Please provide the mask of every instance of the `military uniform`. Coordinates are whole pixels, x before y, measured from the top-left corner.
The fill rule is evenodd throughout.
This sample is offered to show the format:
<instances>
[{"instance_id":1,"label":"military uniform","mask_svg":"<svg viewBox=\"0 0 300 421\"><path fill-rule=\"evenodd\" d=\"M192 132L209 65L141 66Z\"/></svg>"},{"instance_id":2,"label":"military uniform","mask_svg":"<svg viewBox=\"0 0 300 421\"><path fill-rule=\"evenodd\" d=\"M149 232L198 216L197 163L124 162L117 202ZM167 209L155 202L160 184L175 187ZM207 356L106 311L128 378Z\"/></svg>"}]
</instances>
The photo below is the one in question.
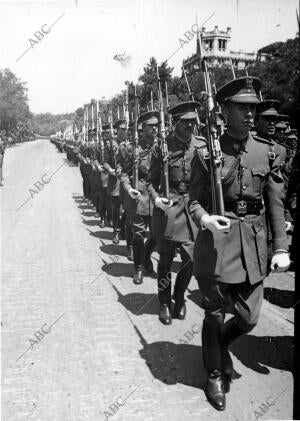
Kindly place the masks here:
<instances>
[{"instance_id":1,"label":"military uniform","mask_svg":"<svg viewBox=\"0 0 300 421\"><path fill-rule=\"evenodd\" d=\"M197 231L196 225L189 214L187 207L189 199L189 188L191 172L191 162L195 152L195 148L199 142L199 138L194 137L190 131L189 137L181 141L175 129L175 134L168 136L167 141L168 149L169 187L172 206L165 210L155 207L153 211L152 224L153 233L158 240L157 248L160 255L157 274L158 288L158 296L161 307L160 320L166 324L171 324L171 278L170 271L177 247L179 247L182 261L181 266L176 278L173 295L175 300L174 317L185 318L184 294L191 279L193 268L193 249ZM157 156L152 155L152 160L150 169L148 190L153 202L163 194L162 157L160 150ZM199 103L189 102L178 105L168 110L178 122L183 120L194 126L196 119L195 108Z\"/></svg>"},{"instance_id":2,"label":"military uniform","mask_svg":"<svg viewBox=\"0 0 300 421\"><path fill-rule=\"evenodd\" d=\"M104 159L105 141L106 135L103 130L102 134L104 145L104 149L102 153L100 143L97 143L95 148L94 163L96 167L98 173L97 182L98 200L98 204L97 208L99 213L100 219L100 227L104 228L106 222L108 225L109 215L109 208L107 191L108 175L103 166Z\"/></svg>"},{"instance_id":3,"label":"military uniform","mask_svg":"<svg viewBox=\"0 0 300 421\"><path fill-rule=\"evenodd\" d=\"M104 159L104 168L108 174L107 189L107 193L110 201L112 222L114 233L113 242L117 244L119 243L119 235L121 227L121 217L120 212L121 208L120 195L120 184L121 166L118 159L119 155L119 146L118 142L114 139L110 140L112 141L107 142L105 150Z\"/></svg>"},{"instance_id":4,"label":"military uniform","mask_svg":"<svg viewBox=\"0 0 300 421\"><path fill-rule=\"evenodd\" d=\"M156 243L151 231L151 217L153 208L153 204L150 199L147 187L147 180L150 168L152 155L157 155L157 150L153 145L152 138L149 142L141 137L139 140L138 151L138 180L137 184L134 188L139 191L140 195L139 200L131 198L128 192L132 187L133 165L133 157L131 152L130 171L122 171L121 184L125 192L124 203L124 209L126 213L130 218L133 234L133 257L135 268L135 273L133 281L137 284L143 283L143 270L146 269L149 273L153 272L153 268L151 260L151 255ZM138 120L138 125L146 124L151 125L158 125L158 111L151 111L141 115ZM144 243L147 227L150 227L150 235L145 244Z\"/></svg>"},{"instance_id":5,"label":"military uniform","mask_svg":"<svg viewBox=\"0 0 300 421\"><path fill-rule=\"evenodd\" d=\"M218 230L213 231L202 226L202 217L212 212L210 174L206 143L202 144L192 162L189 211L199 230L195 246L194 259L194 273L199 285L202 297L202 304L205 311L202 333L203 358L205 367L208 372L208 378L205 390L208 399L216 409L223 410L225 406L224 378L232 378L233 369L231 359L227 349L227 345L242 334L250 331L257 323L263 297L263 281L267 272L267 237L265 215L267 209L272 236L274 250L287 250L287 240L285 231L283 202L284 198L284 181L280 171L280 159L278 155L274 159L270 159L270 142L261 138L253 137L248 131L248 136L242 140L233 138L226 132L220 140L223 157L222 178L222 186L224 199L225 215L230 221L229 231ZM217 101L222 104L227 101L234 103L241 103L248 107L259 102L258 95L260 84L259 79L246 77L233 80L223 87L217 94ZM230 303L235 316L224 325L224 315ZM249 108L245 108L249 119Z\"/></svg>"}]
</instances>

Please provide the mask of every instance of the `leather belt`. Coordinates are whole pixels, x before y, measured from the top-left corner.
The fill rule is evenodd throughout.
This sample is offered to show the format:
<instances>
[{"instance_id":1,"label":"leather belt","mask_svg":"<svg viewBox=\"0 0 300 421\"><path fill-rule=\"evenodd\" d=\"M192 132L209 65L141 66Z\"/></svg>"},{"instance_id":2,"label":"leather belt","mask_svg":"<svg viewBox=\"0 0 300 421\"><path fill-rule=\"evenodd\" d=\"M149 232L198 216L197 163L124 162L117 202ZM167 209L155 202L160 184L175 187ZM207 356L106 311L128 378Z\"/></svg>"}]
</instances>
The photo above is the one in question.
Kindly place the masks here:
<instances>
[{"instance_id":1,"label":"leather belt","mask_svg":"<svg viewBox=\"0 0 300 421\"><path fill-rule=\"evenodd\" d=\"M248 214L252 214L259 215L260 211L263 207L263 205L261 201L252 201L238 200L240 201L225 202L225 210L234 212L237 216L243 216Z\"/></svg>"}]
</instances>

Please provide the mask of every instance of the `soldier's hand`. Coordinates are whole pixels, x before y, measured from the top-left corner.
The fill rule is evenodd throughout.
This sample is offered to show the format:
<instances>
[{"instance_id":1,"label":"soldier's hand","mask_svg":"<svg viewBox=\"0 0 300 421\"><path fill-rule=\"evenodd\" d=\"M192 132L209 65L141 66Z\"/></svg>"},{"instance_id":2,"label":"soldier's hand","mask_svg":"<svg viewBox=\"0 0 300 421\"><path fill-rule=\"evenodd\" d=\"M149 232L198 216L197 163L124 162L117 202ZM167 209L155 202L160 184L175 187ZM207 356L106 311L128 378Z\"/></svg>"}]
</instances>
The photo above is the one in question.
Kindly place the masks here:
<instances>
[{"instance_id":1,"label":"soldier's hand","mask_svg":"<svg viewBox=\"0 0 300 421\"><path fill-rule=\"evenodd\" d=\"M141 196L141 194L138 190L131 188L129 188L128 192L129 196L133 199L139 200Z\"/></svg>"},{"instance_id":2,"label":"soldier's hand","mask_svg":"<svg viewBox=\"0 0 300 421\"><path fill-rule=\"evenodd\" d=\"M289 221L285 221L285 224L286 232L290 231L292 227L292 223Z\"/></svg>"},{"instance_id":3,"label":"soldier's hand","mask_svg":"<svg viewBox=\"0 0 300 421\"><path fill-rule=\"evenodd\" d=\"M290 261L289 254L285 252L277 252L279 253L275 253L272 258L270 267L273 273L274 272L282 272L286 271L289 267L291 262Z\"/></svg>"},{"instance_id":4,"label":"soldier's hand","mask_svg":"<svg viewBox=\"0 0 300 421\"><path fill-rule=\"evenodd\" d=\"M159 208L164 211L167 211L173 204L172 200L168 200L167 198L161 197L157 197L155 200L155 206Z\"/></svg>"},{"instance_id":5,"label":"soldier's hand","mask_svg":"<svg viewBox=\"0 0 300 421\"><path fill-rule=\"evenodd\" d=\"M214 215L204 214L201 219L201 224L206 228L213 232L220 232L220 231L224 232L228 232L230 227L230 220L226 217L218 215Z\"/></svg>"},{"instance_id":6,"label":"soldier's hand","mask_svg":"<svg viewBox=\"0 0 300 421\"><path fill-rule=\"evenodd\" d=\"M112 168L109 172L109 175L114 176L116 176L116 171L113 169Z\"/></svg>"}]
</instances>

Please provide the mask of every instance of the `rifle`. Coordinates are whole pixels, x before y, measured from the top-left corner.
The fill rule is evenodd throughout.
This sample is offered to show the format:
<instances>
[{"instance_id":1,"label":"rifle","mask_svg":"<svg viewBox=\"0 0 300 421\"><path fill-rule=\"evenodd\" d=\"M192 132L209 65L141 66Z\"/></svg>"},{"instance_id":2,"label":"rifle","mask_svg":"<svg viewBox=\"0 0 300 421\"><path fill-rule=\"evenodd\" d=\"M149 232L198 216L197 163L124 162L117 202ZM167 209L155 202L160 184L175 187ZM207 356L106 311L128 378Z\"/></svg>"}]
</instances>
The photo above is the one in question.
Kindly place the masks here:
<instances>
[{"instance_id":1,"label":"rifle","mask_svg":"<svg viewBox=\"0 0 300 421\"><path fill-rule=\"evenodd\" d=\"M184 67L184 64L182 64L182 69L184 76L188 91L190 99L190 101L195 101L194 95L190 88L190 87L187 76L186 71ZM201 125L199 115L197 109L195 109L196 115L197 126L199 129L199 130L201 129Z\"/></svg>"},{"instance_id":2,"label":"rifle","mask_svg":"<svg viewBox=\"0 0 300 421\"><path fill-rule=\"evenodd\" d=\"M139 172L138 174L139 160L139 146L138 125L139 111L138 102L138 98L136 89L135 85L134 98L134 134L133 155L133 176L132 187L137 190L138 182L138 178Z\"/></svg>"},{"instance_id":3,"label":"rifle","mask_svg":"<svg viewBox=\"0 0 300 421\"><path fill-rule=\"evenodd\" d=\"M109 106L108 114L109 126L110 136L109 140L110 144L110 150L112 166L113 169L116 170L117 166L116 158L113 146L114 133L113 124L113 115L111 106Z\"/></svg>"},{"instance_id":4,"label":"rifle","mask_svg":"<svg viewBox=\"0 0 300 421\"><path fill-rule=\"evenodd\" d=\"M125 100L125 104L123 104L123 108L124 116L126 127L126 136L125 140L126 144L129 140L128 138L129 120L129 87L127 83L127 86Z\"/></svg>"},{"instance_id":5,"label":"rifle","mask_svg":"<svg viewBox=\"0 0 300 421\"><path fill-rule=\"evenodd\" d=\"M169 200L170 193L169 190L169 171L168 164L169 166L168 151L166 139L166 135L163 104L163 99L161 87L161 83L159 74L158 63L156 69L157 70L158 92L159 112L160 116L159 123L159 130L161 141L161 149L163 164L163 195Z\"/></svg>"},{"instance_id":6,"label":"rifle","mask_svg":"<svg viewBox=\"0 0 300 421\"><path fill-rule=\"evenodd\" d=\"M236 79L235 71L233 65L233 63L231 57L229 58L230 64L230 65L232 73L233 79Z\"/></svg>"},{"instance_id":7,"label":"rifle","mask_svg":"<svg viewBox=\"0 0 300 421\"><path fill-rule=\"evenodd\" d=\"M103 166L104 162L104 142L102 134L102 123L100 109L100 104L98 100L96 103L96 110L97 114L96 127L97 139L99 144L100 150L100 165Z\"/></svg>"},{"instance_id":8,"label":"rifle","mask_svg":"<svg viewBox=\"0 0 300 421\"><path fill-rule=\"evenodd\" d=\"M166 100L167 110L168 111L169 111L169 103L168 92L168 88L167 81L165 81ZM168 127L170 133L172 129L172 118L170 113L168 112Z\"/></svg>"},{"instance_id":9,"label":"rifle","mask_svg":"<svg viewBox=\"0 0 300 421\"><path fill-rule=\"evenodd\" d=\"M150 100L151 106L151 111L155 110L154 109L153 94L152 89L151 92L151 102Z\"/></svg>"},{"instance_id":10,"label":"rifle","mask_svg":"<svg viewBox=\"0 0 300 421\"><path fill-rule=\"evenodd\" d=\"M206 106L206 121L207 137L210 160L210 174L211 182L212 204L212 210L214 214L224 216L225 212L222 185L222 151L221 151L218 133L216 127L216 118L214 110L214 104L211 83L207 65L206 58L203 54L201 41L199 31L197 31L197 43L200 48L200 68L202 69L207 97Z\"/></svg>"}]
</instances>

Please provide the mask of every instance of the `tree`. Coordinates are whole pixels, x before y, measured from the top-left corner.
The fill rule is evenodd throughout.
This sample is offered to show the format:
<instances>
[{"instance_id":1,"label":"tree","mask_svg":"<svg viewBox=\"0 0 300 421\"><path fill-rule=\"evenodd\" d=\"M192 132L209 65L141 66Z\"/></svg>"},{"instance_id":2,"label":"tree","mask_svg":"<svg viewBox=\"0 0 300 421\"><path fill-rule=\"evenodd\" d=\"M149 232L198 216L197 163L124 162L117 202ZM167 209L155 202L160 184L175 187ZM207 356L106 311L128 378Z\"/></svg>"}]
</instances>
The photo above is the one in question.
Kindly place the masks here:
<instances>
[{"instance_id":1,"label":"tree","mask_svg":"<svg viewBox=\"0 0 300 421\"><path fill-rule=\"evenodd\" d=\"M27 89L24 82L20 81L8 68L0 71L0 129L4 129L7 131L17 128L17 123L20 122L27 124L31 116L31 115L27 101L28 101L27 94Z\"/></svg>"}]
</instances>

